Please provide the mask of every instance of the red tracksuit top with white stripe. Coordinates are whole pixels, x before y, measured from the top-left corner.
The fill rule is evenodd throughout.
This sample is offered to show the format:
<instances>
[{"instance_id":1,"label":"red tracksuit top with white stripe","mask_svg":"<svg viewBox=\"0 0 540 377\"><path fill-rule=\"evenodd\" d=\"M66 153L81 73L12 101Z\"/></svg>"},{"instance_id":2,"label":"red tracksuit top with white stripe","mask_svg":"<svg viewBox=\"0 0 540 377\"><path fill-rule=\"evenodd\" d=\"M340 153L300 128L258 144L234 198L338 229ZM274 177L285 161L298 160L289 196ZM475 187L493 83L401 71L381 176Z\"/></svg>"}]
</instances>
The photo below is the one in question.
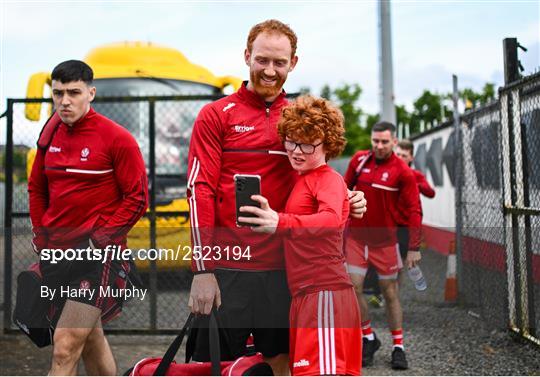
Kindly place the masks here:
<instances>
[{"instance_id":1,"label":"red tracksuit top with white stripe","mask_svg":"<svg viewBox=\"0 0 540 377\"><path fill-rule=\"evenodd\" d=\"M412 170L400 159L393 153L385 161L377 161L370 151L359 151L352 157L345 175L345 181L348 187L353 187L357 190L363 191L368 204L368 210L361 219L352 219L350 224L351 228L350 236L355 238L369 246L376 247L391 246L397 244L396 229L398 225L408 226L410 234L409 250L419 250L420 244L420 231L422 216L418 187ZM357 177L357 169L367 157L367 159Z\"/></svg>"},{"instance_id":2,"label":"red tracksuit top with white stripe","mask_svg":"<svg viewBox=\"0 0 540 377\"><path fill-rule=\"evenodd\" d=\"M248 227L237 227L236 221L234 174L260 175L261 179L261 194L269 200L270 207L277 211L283 211L288 196L297 178L296 172L292 169L281 141L277 133L277 123L281 114L281 109L288 103L284 92L268 107L263 99L255 93L247 89L245 82L237 92L205 106L199 113L194 125L190 143L188 162L188 191L193 251L202 248L202 259L192 258L192 268L194 272L212 271L216 268L225 268L247 270L275 270L284 269L283 243L274 235L255 233ZM234 260L231 253L227 256L226 248L232 249L235 245L244 250L249 245L251 257Z\"/></svg>"},{"instance_id":3,"label":"red tracksuit top with white stripe","mask_svg":"<svg viewBox=\"0 0 540 377\"><path fill-rule=\"evenodd\" d=\"M334 170L325 164L300 176L288 199L284 213L279 213L278 233L285 237L285 249L286 269L289 288L293 296L324 290L338 290L353 286L344 266L345 260L343 252L343 233L349 216L349 205L347 189L342 177Z\"/></svg>"},{"instance_id":4,"label":"red tracksuit top with white stripe","mask_svg":"<svg viewBox=\"0 0 540 377\"><path fill-rule=\"evenodd\" d=\"M435 197L435 192L434 190L428 182L426 178L422 172L418 170L414 169L411 168L415 177L416 182L418 186L418 188L421 194L429 198L431 198Z\"/></svg>"},{"instance_id":5,"label":"red tracksuit top with white stripe","mask_svg":"<svg viewBox=\"0 0 540 377\"><path fill-rule=\"evenodd\" d=\"M144 162L138 144L134 138L126 129L95 111L91 108L85 116L71 126L61 122L55 132L46 151L38 148L28 185L30 214L35 235L34 242L38 249L47 248L73 248L87 241L89 236L100 248L113 243L125 245L127 233L145 212L148 201L148 185Z\"/></svg>"}]
</instances>

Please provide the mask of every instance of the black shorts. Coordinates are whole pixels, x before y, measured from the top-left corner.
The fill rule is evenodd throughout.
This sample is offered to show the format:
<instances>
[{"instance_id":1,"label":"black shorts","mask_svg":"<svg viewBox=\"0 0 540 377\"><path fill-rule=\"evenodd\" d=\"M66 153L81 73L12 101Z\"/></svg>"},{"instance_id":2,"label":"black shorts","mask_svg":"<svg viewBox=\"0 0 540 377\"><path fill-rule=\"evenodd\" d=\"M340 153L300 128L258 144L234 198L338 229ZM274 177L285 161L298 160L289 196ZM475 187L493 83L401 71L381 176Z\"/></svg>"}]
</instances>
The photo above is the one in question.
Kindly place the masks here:
<instances>
[{"instance_id":1,"label":"black shorts","mask_svg":"<svg viewBox=\"0 0 540 377\"><path fill-rule=\"evenodd\" d=\"M400 254L403 262L404 263L406 259L408 251L409 241L409 229L406 227L398 227L397 230L397 236L399 247Z\"/></svg>"},{"instance_id":2,"label":"black shorts","mask_svg":"<svg viewBox=\"0 0 540 377\"><path fill-rule=\"evenodd\" d=\"M289 314L291 298L287 283L285 271L251 271L223 270L219 269L214 272L221 291L221 304L219 311L221 354L222 360L234 360L246 353L246 342L249 336L253 335L255 351L260 352L266 357L270 357L289 352ZM196 331L192 332L191 342L195 342L193 360L198 361L209 361L208 327L208 317L202 316L198 318Z\"/></svg>"},{"instance_id":3,"label":"black shorts","mask_svg":"<svg viewBox=\"0 0 540 377\"><path fill-rule=\"evenodd\" d=\"M102 320L107 320L113 314L118 314L121 309L124 297L118 296L122 293L121 289L127 289L140 283L132 261L109 260L105 262L88 260L61 260L54 264L47 260L40 260L40 269L43 276L43 284L50 289L55 289L55 294L52 302L59 308L63 307L66 300L70 300L94 306L102 310Z\"/></svg>"}]
</instances>

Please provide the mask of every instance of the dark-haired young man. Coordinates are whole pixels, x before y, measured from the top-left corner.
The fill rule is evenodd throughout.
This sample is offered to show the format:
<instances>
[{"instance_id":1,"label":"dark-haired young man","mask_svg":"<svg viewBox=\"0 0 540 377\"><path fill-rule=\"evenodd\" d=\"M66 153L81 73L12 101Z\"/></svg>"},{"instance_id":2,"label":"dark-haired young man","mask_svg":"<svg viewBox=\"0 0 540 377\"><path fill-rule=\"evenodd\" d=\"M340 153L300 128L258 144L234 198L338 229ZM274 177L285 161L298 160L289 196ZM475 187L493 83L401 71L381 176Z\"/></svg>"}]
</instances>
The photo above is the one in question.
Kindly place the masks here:
<instances>
[{"instance_id":1,"label":"dark-haired young man","mask_svg":"<svg viewBox=\"0 0 540 377\"><path fill-rule=\"evenodd\" d=\"M147 207L147 180L144 162L137 142L126 129L94 111L91 106L97 90L92 86L93 70L82 61L70 60L59 64L52 72L52 96L56 112L45 126L38 142L38 149L28 184L30 212L34 235L33 244L36 252L40 254L40 266L45 285L50 289L56 289L54 300L62 308L54 334L52 364L48 375L75 375L81 355L88 375L116 375L116 364L102 328L102 320L110 316L110 298L106 295L117 285L123 284L134 267L133 262L113 257L112 253L105 253L106 247L126 248L126 234L144 213ZM52 262L51 249L62 251L70 249L101 250L99 260L94 260L95 254L81 253L82 260L66 258Z\"/></svg>"},{"instance_id":2,"label":"dark-haired young man","mask_svg":"<svg viewBox=\"0 0 540 377\"><path fill-rule=\"evenodd\" d=\"M414 175L420 194L421 194L428 198L435 198L435 191L431 186L422 172L412 168L412 163L414 160L414 145L409 139L404 139L399 141L395 152L397 156L407 164L411 169ZM409 241L409 236L408 227L400 225L397 231L398 242L400 250L401 257L405 259ZM407 213L407 209L403 208L403 212Z\"/></svg>"},{"instance_id":3,"label":"dark-haired young man","mask_svg":"<svg viewBox=\"0 0 540 377\"><path fill-rule=\"evenodd\" d=\"M420 241L419 234L421 222L421 214L418 190L414 177L410 168L394 154L393 149L397 143L395 126L387 122L379 122L373 126L371 137L372 151L359 151L352 158L345 176L345 180L348 186L364 192L371 209L360 219L352 219L346 245L348 271L356 290L361 312L363 336L363 366L372 365L374 353L380 346L380 342L372 331L367 304L363 294L363 286L368 267L372 266L377 272L381 289L385 299L387 316L393 340L392 367L396 369L404 369L408 368L403 346L402 311L398 295L397 280L399 270L403 267L397 244L396 231L398 224L406 224L410 231L411 237L408 247L406 262L408 268L415 266L420 259L419 246ZM407 208L405 215L400 208Z\"/></svg>"},{"instance_id":4,"label":"dark-haired young man","mask_svg":"<svg viewBox=\"0 0 540 377\"><path fill-rule=\"evenodd\" d=\"M411 141L407 139L403 139L398 142L397 147L395 152L397 156L407 164L412 170L416 180L420 194L424 195L428 198L435 198L435 191L431 186L422 172L418 170L412 168L412 163L414 160L414 145Z\"/></svg>"}]
</instances>

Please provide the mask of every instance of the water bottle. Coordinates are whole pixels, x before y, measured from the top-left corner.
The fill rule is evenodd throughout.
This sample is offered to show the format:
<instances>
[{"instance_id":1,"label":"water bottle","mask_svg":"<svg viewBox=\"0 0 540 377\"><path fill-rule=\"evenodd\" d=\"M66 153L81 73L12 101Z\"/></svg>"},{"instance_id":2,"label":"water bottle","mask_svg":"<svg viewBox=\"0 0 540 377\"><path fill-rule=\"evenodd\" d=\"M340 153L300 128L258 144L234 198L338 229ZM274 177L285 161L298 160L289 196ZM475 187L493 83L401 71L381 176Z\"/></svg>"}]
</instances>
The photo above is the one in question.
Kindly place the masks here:
<instances>
[{"instance_id":1,"label":"water bottle","mask_svg":"<svg viewBox=\"0 0 540 377\"><path fill-rule=\"evenodd\" d=\"M408 275L410 279L414 282L416 290L421 291L427 290L427 286L426 281L422 273L421 269L417 266L412 268L408 269Z\"/></svg>"}]
</instances>

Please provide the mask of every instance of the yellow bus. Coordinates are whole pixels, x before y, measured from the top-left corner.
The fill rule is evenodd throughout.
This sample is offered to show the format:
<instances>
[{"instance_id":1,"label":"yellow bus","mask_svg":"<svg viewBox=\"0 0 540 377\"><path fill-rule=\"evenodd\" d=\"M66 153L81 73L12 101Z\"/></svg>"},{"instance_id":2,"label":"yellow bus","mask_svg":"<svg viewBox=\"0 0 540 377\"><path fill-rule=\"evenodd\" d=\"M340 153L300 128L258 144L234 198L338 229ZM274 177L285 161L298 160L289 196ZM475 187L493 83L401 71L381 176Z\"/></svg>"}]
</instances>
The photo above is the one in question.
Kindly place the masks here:
<instances>
[{"instance_id":1,"label":"yellow bus","mask_svg":"<svg viewBox=\"0 0 540 377\"><path fill-rule=\"evenodd\" d=\"M98 97L134 97L190 95L220 95L228 85L237 91L242 80L231 76L217 77L205 68L191 63L180 51L148 42L124 42L105 45L92 49L84 59L94 70L94 82ZM187 155L191 131L195 117L205 101L160 101L155 101L156 211L156 249L169 250L173 252L162 252L156 263L158 270L170 270L189 266L189 255L185 258L183 253L176 250L188 250L190 246L189 225L189 216L160 216L160 212L180 211L188 214L186 192ZM130 102L97 102L92 105L96 110L123 125L136 137L148 167L149 142L148 131L149 108L146 100ZM128 247L134 250L150 249L150 219L142 218L128 235ZM46 87L51 85L51 73L39 72L31 76L27 88L27 98L44 98ZM25 108L25 115L28 120L39 121L42 113L41 103L28 103ZM135 260L140 271L149 270L149 260ZM29 153L27 166L29 172L36 153L34 149Z\"/></svg>"}]
</instances>

